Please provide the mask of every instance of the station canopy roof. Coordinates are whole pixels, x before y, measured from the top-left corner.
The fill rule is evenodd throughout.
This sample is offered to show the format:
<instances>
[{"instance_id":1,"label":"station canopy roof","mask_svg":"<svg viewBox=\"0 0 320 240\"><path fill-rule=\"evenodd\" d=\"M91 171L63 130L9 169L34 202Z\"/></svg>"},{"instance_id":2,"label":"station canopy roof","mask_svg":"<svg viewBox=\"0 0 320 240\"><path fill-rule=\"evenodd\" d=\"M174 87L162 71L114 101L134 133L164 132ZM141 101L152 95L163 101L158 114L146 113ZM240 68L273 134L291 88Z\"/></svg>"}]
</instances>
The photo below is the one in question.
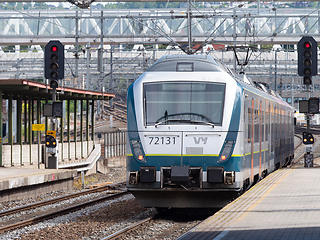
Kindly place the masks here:
<instances>
[{"instance_id":1,"label":"station canopy roof","mask_svg":"<svg viewBox=\"0 0 320 240\"><path fill-rule=\"evenodd\" d=\"M46 84L33 81L29 80L17 79L2 79L0 82L0 91L2 89L3 99L8 99L10 95L13 95L13 100L20 96L26 97L31 96L39 97L44 100L46 99L51 100L52 98L52 94L53 90ZM58 87L57 90L57 100L109 100L116 95L112 93L107 93L89 90L80 89L65 87Z\"/></svg>"}]
</instances>

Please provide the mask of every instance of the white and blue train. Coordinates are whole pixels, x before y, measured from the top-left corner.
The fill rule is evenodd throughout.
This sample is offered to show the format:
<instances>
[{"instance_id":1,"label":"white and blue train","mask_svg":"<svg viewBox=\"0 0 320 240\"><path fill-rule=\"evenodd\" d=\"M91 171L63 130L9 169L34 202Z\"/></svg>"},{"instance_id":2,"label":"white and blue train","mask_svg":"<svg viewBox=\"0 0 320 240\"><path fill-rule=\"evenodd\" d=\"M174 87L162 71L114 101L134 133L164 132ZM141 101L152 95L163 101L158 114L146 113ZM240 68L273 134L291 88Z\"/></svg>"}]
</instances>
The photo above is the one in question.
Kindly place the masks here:
<instances>
[{"instance_id":1,"label":"white and blue train","mask_svg":"<svg viewBox=\"0 0 320 240\"><path fill-rule=\"evenodd\" d=\"M243 75L239 78L235 77L224 65L215 60L210 56L171 55L162 57L129 87L127 97L127 187L134 195L141 205L145 207L168 208L209 208L222 207L253 183L265 176L270 172L290 162L294 156L294 140L293 109L276 94L262 84L252 83Z\"/></svg>"}]
</instances>

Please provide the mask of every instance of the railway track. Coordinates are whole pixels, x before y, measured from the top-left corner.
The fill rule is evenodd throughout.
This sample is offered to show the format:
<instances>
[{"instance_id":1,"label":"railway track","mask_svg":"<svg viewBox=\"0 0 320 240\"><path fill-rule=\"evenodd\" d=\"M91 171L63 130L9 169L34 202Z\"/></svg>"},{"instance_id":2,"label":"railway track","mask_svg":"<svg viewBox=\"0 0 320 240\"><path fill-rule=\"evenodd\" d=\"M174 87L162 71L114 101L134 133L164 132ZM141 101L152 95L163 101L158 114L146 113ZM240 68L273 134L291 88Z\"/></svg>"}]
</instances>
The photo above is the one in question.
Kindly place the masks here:
<instances>
[{"instance_id":1,"label":"railway track","mask_svg":"<svg viewBox=\"0 0 320 240\"><path fill-rule=\"evenodd\" d=\"M125 123L127 122L127 118L126 116L127 112L126 110L126 106L120 103L115 102L114 104L113 102L114 107L113 109L107 104L109 103L104 102L104 109L108 116L112 115L114 119L115 119L121 122ZM97 121L94 126L95 128L95 129L100 127L106 125L106 121ZM77 137L80 137L81 133L80 131L81 129L79 125L76 130L77 130ZM74 137L74 130L70 130L70 138L73 139ZM67 135L67 132L64 132L64 139ZM57 132L58 137L60 133L61 132ZM85 128L85 122L84 124L84 130ZM44 141L45 139L46 138L41 139ZM86 134L84 133L83 133L81 134Z\"/></svg>"},{"instance_id":2,"label":"railway track","mask_svg":"<svg viewBox=\"0 0 320 240\"><path fill-rule=\"evenodd\" d=\"M154 219L154 217L150 217L143 220L133 224L127 227L112 234L102 239L103 240L111 240L119 238L121 239L121 237L125 235L129 232L133 230L138 228L144 224L149 222Z\"/></svg>"},{"instance_id":3,"label":"railway track","mask_svg":"<svg viewBox=\"0 0 320 240\"><path fill-rule=\"evenodd\" d=\"M116 102L115 101L114 105L116 108L121 110L125 112L126 114L127 109L128 108L124 105L120 103Z\"/></svg>"},{"instance_id":4,"label":"railway track","mask_svg":"<svg viewBox=\"0 0 320 240\"><path fill-rule=\"evenodd\" d=\"M77 193L67 195L48 200L26 205L0 212L0 217L7 216L17 213L22 212L33 209L63 201L65 200L82 196L89 194L102 192L110 190L114 191L106 193L111 195L95 197L89 200L84 201L80 201L67 207L62 207L58 209L50 210L42 214L37 213L36 215L26 216L23 220L19 219L20 220L14 222L10 221L5 222L1 222L0 233L4 232L25 226L51 218L57 216L62 215L87 206L95 204L102 201L110 200L114 198L129 194L127 191L123 191L115 192L115 188L124 184L126 182L121 182L113 184L99 187L92 189L87 190Z\"/></svg>"},{"instance_id":5,"label":"railway track","mask_svg":"<svg viewBox=\"0 0 320 240\"><path fill-rule=\"evenodd\" d=\"M295 148L294 146L294 151L299 148L302 144L302 139L301 135L295 134L295 137L300 138L301 141L300 142Z\"/></svg>"},{"instance_id":6,"label":"railway track","mask_svg":"<svg viewBox=\"0 0 320 240\"><path fill-rule=\"evenodd\" d=\"M107 115L113 115L113 116L115 119L125 123L127 122L126 115L127 114L126 107L125 105L119 103L115 103L113 104L114 108L112 108L106 103L103 104L105 112L106 110Z\"/></svg>"},{"instance_id":7,"label":"railway track","mask_svg":"<svg viewBox=\"0 0 320 240\"><path fill-rule=\"evenodd\" d=\"M295 133L298 134L302 134L302 133L307 131L306 128L306 127L297 126L296 124L295 129ZM320 134L320 126L311 126L310 128L310 132L313 134Z\"/></svg>"}]
</instances>

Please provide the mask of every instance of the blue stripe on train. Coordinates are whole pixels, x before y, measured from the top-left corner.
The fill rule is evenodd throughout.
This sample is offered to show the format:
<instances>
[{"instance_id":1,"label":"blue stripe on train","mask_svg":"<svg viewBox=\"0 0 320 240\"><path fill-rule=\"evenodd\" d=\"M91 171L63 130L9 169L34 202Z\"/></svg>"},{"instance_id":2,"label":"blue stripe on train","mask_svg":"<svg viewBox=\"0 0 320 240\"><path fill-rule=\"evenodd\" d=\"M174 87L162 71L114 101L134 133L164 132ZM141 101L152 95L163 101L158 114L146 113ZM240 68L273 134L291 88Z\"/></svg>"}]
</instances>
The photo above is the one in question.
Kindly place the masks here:
<instances>
[{"instance_id":1,"label":"blue stripe on train","mask_svg":"<svg viewBox=\"0 0 320 240\"><path fill-rule=\"evenodd\" d=\"M131 84L128 89L127 94L127 100L128 98L127 105L127 128L129 139L133 139L140 140L140 138L138 132L137 122L136 115L134 100L133 88L134 84Z\"/></svg>"},{"instance_id":2,"label":"blue stripe on train","mask_svg":"<svg viewBox=\"0 0 320 240\"><path fill-rule=\"evenodd\" d=\"M223 163L217 164L218 156L183 156L183 165L193 167L202 167L205 172L208 167L224 167L225 171L234 171L239 172L241 168L241 157L232 157L227 161ZM136 161L133 156L127 156L127 166L130 171L139 171L140 166L156 166L158 172L162 168L160 167L181 166L181 156L147 156L146 162L144 163Z\"/></svg>"},{"instance_id":3,"label":"blue stripe on train","mask_svg":"<svg viewBox=\"0 0 320 240\"><path fill-rule=\"evenodd\" d=\"M226 134L225 142L229 140L237 141L237 138L240 124L241 110L241 97L243 93L243 89L242 88L238 83L237 86L234 103L233 106L232 114L231 116L230 123L227 135ZM220 156L223 150L222 148L218 156ZM228 161L230 160L225 160Z\"/></svg>"}]
</instances>

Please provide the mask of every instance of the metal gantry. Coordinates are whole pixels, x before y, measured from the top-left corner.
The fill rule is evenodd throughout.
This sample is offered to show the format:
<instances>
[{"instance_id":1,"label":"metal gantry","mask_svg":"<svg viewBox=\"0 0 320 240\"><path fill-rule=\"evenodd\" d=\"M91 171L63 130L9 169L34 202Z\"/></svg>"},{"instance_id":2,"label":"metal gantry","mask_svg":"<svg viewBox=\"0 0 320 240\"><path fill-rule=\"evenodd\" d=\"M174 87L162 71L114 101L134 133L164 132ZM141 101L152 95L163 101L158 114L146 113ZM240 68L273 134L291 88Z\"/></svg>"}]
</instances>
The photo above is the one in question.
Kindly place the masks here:
<instances>
[{"instance_id":1,"label":"metal gantry","mask_svg":"<svg viewBox=\"0 0 320 240\"><path fill-rule=\"evenodd\" d=\"M88 42L92 45L98 45L102 34L104 43L109 45L147 43L151 44L188 43L187 27L189 27L186 9L135 9L131 10L103 10L99 11L81 10L62 10L56 11L52 10L6 11L0 11L0 45L45 45L51 38L57 38L65 44L75 45L77 39L79 43L85 46ZM235 6L232 10L224 9L217 10L193 9L191 24L193 43L211 43L232 44L235 37L237 44L296 44L303 34L311 34L317 38L320 27L319 21L320 9L292 9L280 8L274 10L270 9L262 11L258 14L255 8L242 9Z\"/></svg>"},{"instance_id":2,"label":"metal gantry","mask_svg":"<svg viewBox=\"0 0 320 240\"><path fill-rule=\"evenodd\" d=\"M249 64L246 68L246 73L253 77L275 85L285 82L290 82L291 87L299 88L301 84L297 74L297 57L295 45L303 35L311 35L320 42L320 10L312 9L270 8L266 9L246 8L234 4L232 8L204 8L198 9L192 5L192 17L188 25L187 9L143 9L121 10L54 10L0 11L0 79L12 78L43 79L43 47L49 40L58 39L65 45L66 53L66 60L65 69L66 75L64 85L90 89L107 91L126 86L158 59L165 54L180 54L179 47L185 48L188 44L188 27L192 32L191 44L196 45L194 49L204 45L196 54L209 54L221 60L233 69L235 68L233 52L218 49L230 45L255 45L259 51L253 53ZM7 46L12 46L12 52L8 51ZM283 90L288 91L287 83ZM245 55L240 52L240 58ZM294 79L293 85L290 79Z\"/></svg>"}]
</instances>

